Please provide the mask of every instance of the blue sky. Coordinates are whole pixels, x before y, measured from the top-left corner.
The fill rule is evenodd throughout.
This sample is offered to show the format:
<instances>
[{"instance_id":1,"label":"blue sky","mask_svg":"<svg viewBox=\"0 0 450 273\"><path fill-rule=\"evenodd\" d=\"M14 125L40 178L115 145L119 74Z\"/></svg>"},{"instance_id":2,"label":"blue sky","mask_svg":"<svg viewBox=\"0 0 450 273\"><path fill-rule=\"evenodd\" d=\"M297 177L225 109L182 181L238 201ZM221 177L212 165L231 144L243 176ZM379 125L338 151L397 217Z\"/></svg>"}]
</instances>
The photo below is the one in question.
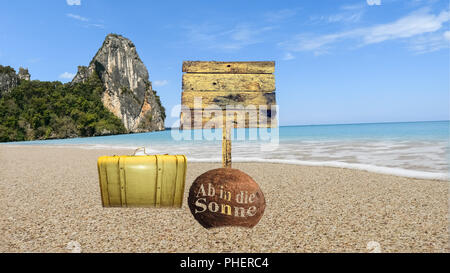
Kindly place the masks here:
<instances>
[{"instance_id":1,"label":"blue sky","mask_svg":"<svg viewBox=\"0 0 450 273\"><path fill-rule=\"evenodd\" d=\"M115 1L98 0L8 1L2 0L0 12L0 64L9 65L17 69L21 66L29 68L32 79L69 81L80 65L87 65L101 45L108 32L122 34L134 42L141 58L149 70L150 78L168 112L166 126L171 126L178 118L169 113L173 106L181 102L181 66L183 60L254 61L276 60L276 83L281 125L436 120L449 120L450 57L449 1L425 0L359 0L337 1L275 1L271 0L245 1L232 0L222 1Z\"/></svg>"}]
</instances>

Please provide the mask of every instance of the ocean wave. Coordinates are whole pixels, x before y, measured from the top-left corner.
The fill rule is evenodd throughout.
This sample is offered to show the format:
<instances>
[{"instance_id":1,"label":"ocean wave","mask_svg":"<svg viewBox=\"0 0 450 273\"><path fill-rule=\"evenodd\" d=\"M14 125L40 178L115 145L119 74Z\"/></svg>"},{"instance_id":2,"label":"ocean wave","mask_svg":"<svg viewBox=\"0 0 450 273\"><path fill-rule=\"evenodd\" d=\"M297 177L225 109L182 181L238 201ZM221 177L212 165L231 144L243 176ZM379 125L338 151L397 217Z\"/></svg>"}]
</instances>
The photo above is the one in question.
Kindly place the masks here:
<instances>
[{"instance_id":1,"label":"ocean wave","mask_svg":"<svg viewBox=\"0 0 450 273\"><path fill-rule=\"evenodd\" d=\"M272 159L250 158L236 157L238 158L233 158L233 162L238 163L271 163L284 164L308 166L318 166L331 167L362 170L370 172L405 177L421 179L440 180L450 180L450 177L448 173L437 173L420 171L397 168L388 167L365 164L333 161L307 161L288 159ZM221 158L188 158L188 162L209 163L223 162Z\"/></svg>"},{"instance_id":2,"label":"ocean wave","mask_svg":"<svg viewBox=\"0 0 450 273\"><path fill-rule=\"evenodd\" d=\"M261 151L259 142L241 142L233 143L232 152L233 162L256 162L289 164L309 166L322 166L363 170L378 173L407 177L425 179L449 180L448 167L449 142L441 140L388 140L384 139L371 141L353 140L341 140L325 141L321 140L309 141L300 140L294 141L282 141L274 151ZM33 142L4 144L11 146L31 146L65 148L75 148L99 150L129 150L125 154L130 154L139 147L145 146L147 154L185 154L190 162L221 162L221 143L201 142L186 143L188 142L136 141L125 141L110 143L65 143ZM137 155L142 155L144 151L138 151Z\"/></svg>"}]
</instances>

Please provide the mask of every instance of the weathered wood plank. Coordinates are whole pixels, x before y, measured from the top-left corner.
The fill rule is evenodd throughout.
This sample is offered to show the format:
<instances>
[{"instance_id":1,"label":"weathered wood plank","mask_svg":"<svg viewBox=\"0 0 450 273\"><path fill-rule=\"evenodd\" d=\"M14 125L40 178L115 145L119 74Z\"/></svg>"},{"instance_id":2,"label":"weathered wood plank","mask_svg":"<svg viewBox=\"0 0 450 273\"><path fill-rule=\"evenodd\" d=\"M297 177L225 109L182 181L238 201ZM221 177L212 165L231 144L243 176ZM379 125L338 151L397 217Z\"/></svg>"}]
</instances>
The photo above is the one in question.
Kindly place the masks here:
<instances>
[{"instance_id":1,"label":"weathered wood plank","mask_svg":"<svg viewBox=\"0 0 450 273\"><path fill-rule=\"evenodd\" d=\"M240 73L269 74L274 73L275 69L275 61L246 62L227 62L205 61L184 61L182 69L183 72L194 73Z\"/></svg>"},{"instance_id":2,"label":"weathered wood plank","mask_svg":"<svg viewBox=\"0 0 450 273\"><path fill-rule=\"evenodd\" d=\"M204 108L214 106L222 109L226 109L226 106L231 106L240 105L245 107L249 105L254 105L256 106L265 105L269 107L276 104L275 92L270 93L256 92L241 92L237 93L233 92L182 92L182 104L192 109L197 108Z\"/></svg>"},{"instance_id":3,"label":"weathered wood plank","mask_svg":"<svg viewBox=\"0 0 450 273\"><path fill-rule=\"evenodd\" d=\"M247 110L235 110L231 111L226 111L226 120L235 128L262 128L275 127L277 126L276 113L270 111L258 110L251 111ZM222 128L223 124L223 116L224 112L220 109L207 109L203 110L199 109L191 109L190 111L181 111L180 124L180 129Z\"/></svg>"},{"instance_id":4,"label":"weathered wood plank","mask_svg":"<svg viewBox=\"0 0 450 273\"><path fill-rule=\"evenodd\" d=\"M187 73L183 74L182 87L185 92L193 91L212 92L222 91L235 92L271 92L275 91L275 79L273 74L205 74Z\"/></svg>"}]
</instances>

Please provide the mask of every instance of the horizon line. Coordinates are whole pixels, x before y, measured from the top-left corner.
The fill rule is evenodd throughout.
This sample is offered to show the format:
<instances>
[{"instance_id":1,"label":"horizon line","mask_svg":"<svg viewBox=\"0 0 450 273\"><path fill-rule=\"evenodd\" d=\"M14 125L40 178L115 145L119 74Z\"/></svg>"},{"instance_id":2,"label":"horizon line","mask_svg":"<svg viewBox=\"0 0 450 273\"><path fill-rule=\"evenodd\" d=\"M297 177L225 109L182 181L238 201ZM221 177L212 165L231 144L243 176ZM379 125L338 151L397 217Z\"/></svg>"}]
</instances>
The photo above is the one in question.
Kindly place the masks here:
<instances>
[{"instance_id":1,"label":"horizon line","mask_svg":"<svg viewBox=\"0 0 450 273\"><path fill-rule=\"evenodd\" d=\"M450 120L450 119L445 119L447 120L428 120L408 121L390 121L370 122L363 122L343 123L328 123L310 124L306 124L286 125L281 125L278 127L286 127L305 126L314 126L333 125L352 125L371 124L376 124L395 123L411 123L430 122L445 122L445 121L449 122Z\"/></svg>"},{"instance_id":2,"label":"horizon line","mask_svg":"<svg viewBox=\"0 0 450 273\"><path fill-rule=\"evenodd\" d=\"M410 123L431 122L450 122L450 119L446 120L429 120L409 121L392 121L372 122L366 122L346 123L332 123L326 124L328 123L322 124L307 124L287 125L281 125L277 127L287 127L308 126L323 126L344 125L352 125L373 124L379 124L400 123ZM179 129L179 127L165 127L165 130ZM258 128L256 127L250 127L253 128ZM244 128L238 128L241 129L246 129Z\"/></svg>"}]
</instances>

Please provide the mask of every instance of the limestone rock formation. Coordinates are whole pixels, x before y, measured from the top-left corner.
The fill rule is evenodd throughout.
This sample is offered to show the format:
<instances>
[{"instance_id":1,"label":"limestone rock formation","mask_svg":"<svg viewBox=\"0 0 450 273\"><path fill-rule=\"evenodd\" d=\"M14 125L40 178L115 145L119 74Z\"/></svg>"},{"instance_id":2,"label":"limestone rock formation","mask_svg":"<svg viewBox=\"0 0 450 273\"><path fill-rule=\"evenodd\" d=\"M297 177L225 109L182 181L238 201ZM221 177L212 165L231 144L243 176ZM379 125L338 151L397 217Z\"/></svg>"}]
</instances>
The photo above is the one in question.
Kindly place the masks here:
<instances>
[{"instance_id":1,"label":"limestone rock formation","mask_svg":"<svg viewBox=\"0 0 450 273\"><path fill-rule=\"evenodd\" d=\"M73 83L80 82L84 82L88 80L90 74L89 71L88 67L84 66L78 66L78 71L76 75L75 76L72 81Z\"/></svg>"},{"instance_id":2,"label":"limestone rock formation","mask_svg":"<svg viewBox=\"0 0 450 273\"><path fill-rule=\"evenodd\" d=\"M152 87L147 69L139 57L137 53L135 45L128 39L116 34L108 34L102 46L98 51L88 66L79 66L78 71L71 83L85 82L92 73L97 73L104 86L105 90L102 96L102 101L105 107L115 115L121 119L126 129L130 132L143 132L159 130L164 130L165 111L161 104L159 99Z\"/></svg>"},{"instance_id":3,"label":"limestone rock formation","mask_svg":"<svg viewBox=\"0 0 450 273\"><path fill-rule=\"evenodd\" d=\"M12 67L8 66L4 66L0 65L0 97L8 92L13 88L19 85L21 79L22 80L30 80L30 74L28 73L28 69L25 69L21 67L19 68L19 72L17 75L16 72Z\"/></svg>"},{"instance_id":4,"label":"limestone rock formation","mask_svg":"<svg viewBox=\"0 0 450 273\"><path fill-rule=\"evenodd\" d=\"M29 72L28 69L20 67L19 69L18 78L21 80L27 80L29 81L31 77Z\"/></svg>"}]
</instances>

